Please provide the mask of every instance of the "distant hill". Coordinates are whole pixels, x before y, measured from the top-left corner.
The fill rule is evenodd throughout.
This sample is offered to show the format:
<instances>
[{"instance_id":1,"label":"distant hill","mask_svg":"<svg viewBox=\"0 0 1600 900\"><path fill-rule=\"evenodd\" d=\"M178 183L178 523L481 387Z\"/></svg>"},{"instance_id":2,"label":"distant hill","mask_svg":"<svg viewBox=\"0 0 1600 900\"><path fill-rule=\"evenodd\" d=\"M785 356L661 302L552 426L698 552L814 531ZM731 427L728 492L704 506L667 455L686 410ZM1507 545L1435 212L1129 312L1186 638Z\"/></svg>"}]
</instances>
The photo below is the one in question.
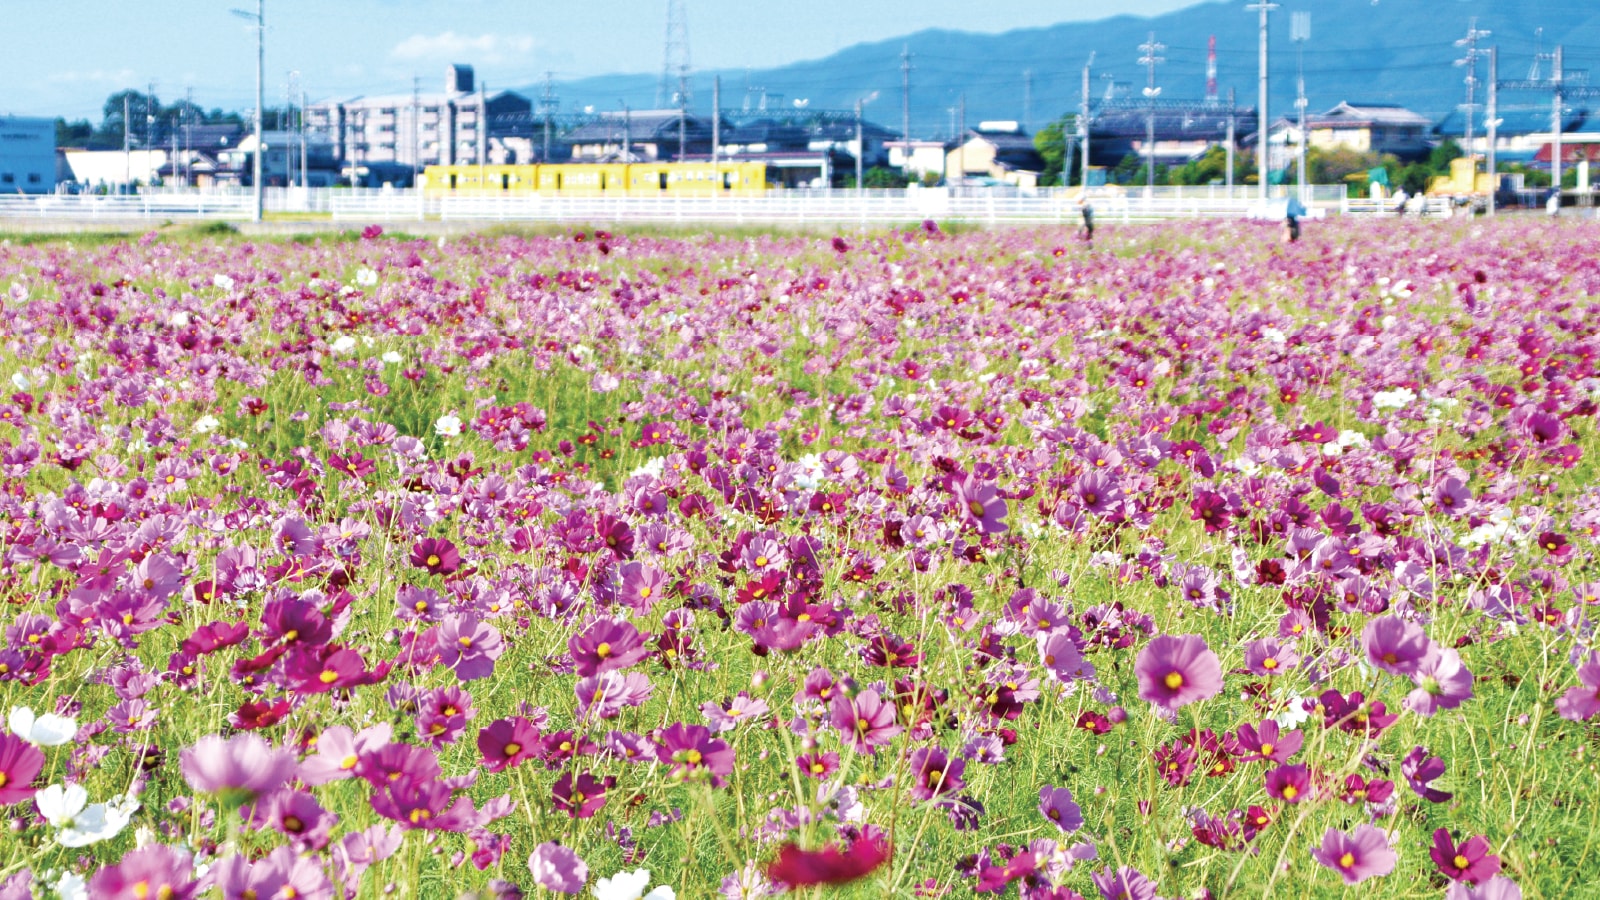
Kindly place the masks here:
<instances>
[{"instance_id":1,"label":"distant hill","mask_svg":"<svg viewBox=\"0 0 1600 900\"><path fill-rule=\"evenodd\" d=\"M951 134L953 109L965 93L967 122L1025 119L1025 71L1032 70L1031 121L1035 129L1078 106L1082 67L1093 51L1092 93L1099 98L1116 82L1136 98L1147 82L1138 47L1151 33L1167 47L1156 77L1164 99L1203 99L1208 37L1216 36L1219 94L1234 88L1239 106L1255 106L1258 81L1258 16L1239 2L1205 2L1157 17L1125 16L990 34L928 29L895 39L854 45L829 56L768 69L693 73L692 110L709 115L713 75L721 75L725 110L757 105L763 87L771 107L789 108L799 98L811 109L849 109L857 98L878 94L867 106L867 118L899 131L901 120L901 48L911 51L911 132L918 138L940 138ZM1500 46L1500 78L1526 78L1537 49L1564 44L1569 78L1573 69L1600 68L1600 4L1557 0L1510 3L1487 0L1283 0L1271 18L1271 115L1293 112L1296 51L1290 40L1290 12L1311 11L1312 40L1303 47L1309 109L1320 112L1342 101L1400 104L1438 120L1465 101L1465 69L1451 64L1465 52L1454 43L1467 33L1469 20L1492 33L1480 46ZM658 78L652 74L590 77L557 85L563 112L618 109L624 101L637 110L655 106ZM1502 103L1549 109L1548 94L1503 95ZM1488 79L1487 57L1478 66L1480 83ZM542 87L521 88L530 97L538 97Z\"/></svg>"}]
</instances>

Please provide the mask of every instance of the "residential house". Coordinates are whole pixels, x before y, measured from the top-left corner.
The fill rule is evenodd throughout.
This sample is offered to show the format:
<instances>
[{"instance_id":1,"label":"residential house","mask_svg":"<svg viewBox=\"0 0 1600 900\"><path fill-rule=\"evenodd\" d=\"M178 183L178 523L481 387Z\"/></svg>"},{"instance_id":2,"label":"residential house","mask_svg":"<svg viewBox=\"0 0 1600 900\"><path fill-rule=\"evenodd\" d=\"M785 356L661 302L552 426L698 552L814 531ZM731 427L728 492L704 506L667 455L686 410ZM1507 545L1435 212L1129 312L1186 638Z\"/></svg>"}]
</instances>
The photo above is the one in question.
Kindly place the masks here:
<instances>
[{"instance_id":1,"label":"residential house","mask_svg":"<svg viewBox=\"0 0 1600 900\"><path fill-rule=\"evenodd\" d=\"M701 155L709 153L711 146L711 127L708 122L676 109L607 111L570 132L563 138L570 147L572 162L649 162L677 159L681 155Z\"/></svg>"},{"instance_id":2,"label":"residential house","mask_svg":"<svg viewBox=\"0 0 1600 900\"><path fill-rule=\"evenodd\" d=\"M57 169L54 120L45 118L28 118L0 115L0 194L40 194L54 192Z\"/></svg>"},{"instance_id":3,"label":"residential house","mask_svg":"<svg viewBox=\"0 0 1600 900\"><path fill-rule=\"evenodd\" d=\"M957 144L946 152L945 169L950 181L967 181L975 179L986 179L1022 187L1036 187L1045 165L1030 136L1015 122L985 122L975 129L969 129Z\"/></svg>"}]
</instances>

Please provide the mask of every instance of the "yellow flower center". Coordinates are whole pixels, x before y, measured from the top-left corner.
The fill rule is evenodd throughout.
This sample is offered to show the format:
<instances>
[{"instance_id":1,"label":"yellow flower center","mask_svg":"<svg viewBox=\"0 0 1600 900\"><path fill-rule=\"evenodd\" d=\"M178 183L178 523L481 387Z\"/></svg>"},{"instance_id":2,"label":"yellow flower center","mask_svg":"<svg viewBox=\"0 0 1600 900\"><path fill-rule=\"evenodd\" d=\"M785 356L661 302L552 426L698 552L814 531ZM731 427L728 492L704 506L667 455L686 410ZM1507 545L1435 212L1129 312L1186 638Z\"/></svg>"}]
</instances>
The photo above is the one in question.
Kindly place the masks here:
<instances>
[{"instance_id":1,"label":"yellow flower center","mask_svg":"<svg viewBox=\"0 0 1600 900\"><path fill-rule=\"evenodd\" d=\"M1463 855L1457 854L1452 861L1455 867L1459 869L1467 869L1471 862Z\"/></svg>"},{"instance_id":2,"label":"yellow flower center","mask_svg":"<svg viewBox=\"0 0 1600 900\"><path fill-rule=\"evenodd\" d=\"M596 655L603 659L608 657L612 651L609 643L603 642L596 647Z\"/></svg>"},{"instance_id":3,"label":"yellow flower center","mask_svg":"<svg viewBox=\"0 0 1600 900\"><path fill-rule=\"evenodd\" d=\"M1355 860L1352 853L1347 852L1340 857L1338 861L1340 866L1347 869L1353 866Z\"/></svg>"},{"instance_id":4,"label":"yellow flower center","mask_svg":"<svg viewBox=\"0 0 1600 900\"><path fill-rule=\"evenodd\" d=\"M1167 688L1171 690L1176 690L1184 684L1184 679L1181 673L1174 671L1167 674L1164 679L1164 683Z\"/></svg>"},{"instance_id":5,"label":"yellow flower center","mask_svg":"<svg viewBox=\"0 0 1600 900\"><path fill-rule=\"evenodd\" d=\"M1262 661L1262 667L1270 671L1276 669L1279 665L1279 661L1273 657L1269 657Z\"/></svg>"},{"instance_id":6,"label":"yellow flower center","mask_svg":"<svg viewBox=\"0 0 1600 900\"><path fill-rule=\"evenodd\" d=\"M504 755L509 758L517 755L520 751L522 749L518 743L512 742L505 745L503 749Z\"/></svg>"},{"instance_id":7,"label":"yellow flower center","mask_svg":"<svg viewBox=\"0 0 1600 900\"><path fill-rule=\"evenodd\" d=\"M337 672L333 670L325 670L318 675L320 682L324 684L331 684L337 680L339 676Z\"/></svg>"},{"instance_id":8,"label":"yellow flower center","mask_svg":"<svg viewBox=\"0 0 1600 900\"><path fill-rule=\"evenodd\" d=\"M685 755L685 760L692 765L697 765L701 763L703 757L699 750L695 749L690 749Z\"/></svg>"},{"instance_id":9,"label":"yellow flower center","mask_svg":"<svg viewBox=\"0 0 1600 900\"><path fill-rule=\"evenodd\" d=\"M441 562L440 557L436 554L430 554L426 560L426 565L429 567L435 567L439 566Z\"/></svg>"},{"instance_id":10,"label":"yellow flower center","mask_svg":"<svg viewBox=\"0 0 1600 900\"><path fill-rule=\"evenodd\" d=\"M1275 751L1275 746L1270 743L1263 743L1261 746L1261 756L1269 756Z\"/></svg>"},{"instance_id":11,"label":"yellow flower center","mask_svg":"<svg viewBox=\"0 0 1600 900\"><path fill-rule=\"evenodd\" d=\"M1297 788L1292 785L1289 785L1284 787L1282 791L1283 797L1287 800L1292 800L1297 797L1299 792Z\"/></svg>"}]
</instances>

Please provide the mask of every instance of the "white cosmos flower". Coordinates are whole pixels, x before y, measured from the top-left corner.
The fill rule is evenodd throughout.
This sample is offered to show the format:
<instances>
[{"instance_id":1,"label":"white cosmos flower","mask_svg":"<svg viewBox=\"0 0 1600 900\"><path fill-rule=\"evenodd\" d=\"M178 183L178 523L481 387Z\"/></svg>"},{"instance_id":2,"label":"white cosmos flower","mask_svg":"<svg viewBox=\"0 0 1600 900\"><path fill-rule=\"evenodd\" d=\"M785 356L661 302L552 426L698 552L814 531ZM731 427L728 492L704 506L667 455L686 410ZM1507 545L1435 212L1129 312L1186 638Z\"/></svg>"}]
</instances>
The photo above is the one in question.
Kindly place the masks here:
<instances>
[{"instance_id":1,"label":"white cosmos flower","mask_svg":"<svg viewBox=\"0 0 1600 900\"><path fill-rule=\"evenodd\" d=\"M63 744L72 739L79 729L74 719L49 713L37 717L29 707L14 707L10 712L8 724L14 734L38 746L55 746Z\"/></svg>"},{"instance_id":2,"label":"white cosmos flower","mask_svg":"<svg viewBox=\"0 0 1600 900\"><path fill-rule=\"evenodd\" d=\"M30 382L21 372L15 372L11 377L12 384L19 390L27 391L30 387Z\"/></svg>"},{"instance_id":3,"label":"white cosmos flower","mask_svg":"<svg viewBox=\"0 0 1600 900\"><path fill-rule=\"evenodd\" d=\"M64 872L51 886L61 900L88 900L88 895L85 879L81 876L72 872Z\"/></svg>"},{"instance_id":4,"label":"white cosmos flower","mask_svg":"<svg viewBox=\"0 0 1600 900\"><path fill-rule=\"evenodd\" d=\"M217 429L221 423L217 418L208 414L196 420L194 428L197 433L204 434L209 433Z\"/></svg>"},{"instance_id":5,"label":"white cosmos flower","mask_svg":"<svg viewBox=\"0 0 1600 900\"><path fill-rule=\"evenodd\" d=\"M650 872L646 869L639 869L629 873L618 873L610 878L601 878L592 890L596 900L676 900L675 891L669 886L659 886L644 894L645 888L650 884Z\"/></svg>"},{"instance_id":6,"label":"white cosmos flower","mask_svg":"<svg viewBox=\"0 0 1600 900\"><path fill-rule=\"evenodd\" d=\"M57 840L64 846L73 848L86 846L114 837L124 829L139 806L138 801L129 796L120 797L108 804L87 804L87 792L78 784L66 785L52 785L36 793L36 803L41 813L51 825L58 829Z\"/></svg>"},{"instance_id":7,"label":"white cosmos flower","mask_svg":"<svg viewBox=\"0 0 1600 900\"><path fill-rule=\"evenodd\" d=\"M216 273L213 277L213 285L225 291L230 291L234 289L235 285L234 279L227 275L222 273Z\"/></svg>"},{"instance_id":8,"label":"white cosmos flower","mask_svg":"<svg viewBox=\"0 0 1600 900\"><path fill-rule=\"evenodd\" d=\"M454 414L447 414L442 416L435 422L434 429L436 434L447 437L460 436L462 420Z\"/></svg>"},{"instance_id":9,"label":"white cosmos flower","mask_svg":"<svg viewBox=\"0 0 1600 900\"><path fill-rule=\"evenodd\" d=\"M403 359L399 353L391 350L382 354L381 358L384 363L397 365L402 363Z\"/></svg>"},{"instance_id":10,"label":"white cosmos flower","mask_svg":"<svg viewBox=\"0 0 1600 900\"><path fill-rule=\"evenodd\" d=\"M332 351L338 353L343 353L348 352L355 348L356 344L356 340L350 336L346 335L338 338L331 346Z\"/></svg>"},{"instance_id":11,"label":"white cosmos flower","mask_svg":"<svg viewBox=\"0 0 1600 900\"><path fill-rule=\"evenodd\" d=\"M378 280L377 274L372 268L363 267L357 271L355 278L357 284L366 287L374 286Z\"/></svg>"}]
</instances>

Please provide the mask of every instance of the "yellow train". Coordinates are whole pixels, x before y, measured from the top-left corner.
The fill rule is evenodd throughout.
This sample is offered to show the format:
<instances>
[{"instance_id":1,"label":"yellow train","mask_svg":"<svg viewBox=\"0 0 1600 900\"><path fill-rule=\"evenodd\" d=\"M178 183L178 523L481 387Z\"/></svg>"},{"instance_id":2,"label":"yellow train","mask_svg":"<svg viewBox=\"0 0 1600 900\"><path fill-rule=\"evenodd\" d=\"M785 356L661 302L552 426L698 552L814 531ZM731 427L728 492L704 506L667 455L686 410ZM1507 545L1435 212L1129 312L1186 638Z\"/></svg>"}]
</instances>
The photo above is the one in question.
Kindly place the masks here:
<instances>
[{"instance_id":1,"label":"yellow train","mask_svg":"<svg viewBox=\"0 0 1600 900\"><path fill-rule=\"evenodd\" d=\"M653 196L663 194L704 196L761 194L767 190L767 166L764 162L688 163L576 163L533 165L432 165L425 168L423 188L428 195L462 194L467 195L532 194Z\"/></svg>"}]
</instances>

